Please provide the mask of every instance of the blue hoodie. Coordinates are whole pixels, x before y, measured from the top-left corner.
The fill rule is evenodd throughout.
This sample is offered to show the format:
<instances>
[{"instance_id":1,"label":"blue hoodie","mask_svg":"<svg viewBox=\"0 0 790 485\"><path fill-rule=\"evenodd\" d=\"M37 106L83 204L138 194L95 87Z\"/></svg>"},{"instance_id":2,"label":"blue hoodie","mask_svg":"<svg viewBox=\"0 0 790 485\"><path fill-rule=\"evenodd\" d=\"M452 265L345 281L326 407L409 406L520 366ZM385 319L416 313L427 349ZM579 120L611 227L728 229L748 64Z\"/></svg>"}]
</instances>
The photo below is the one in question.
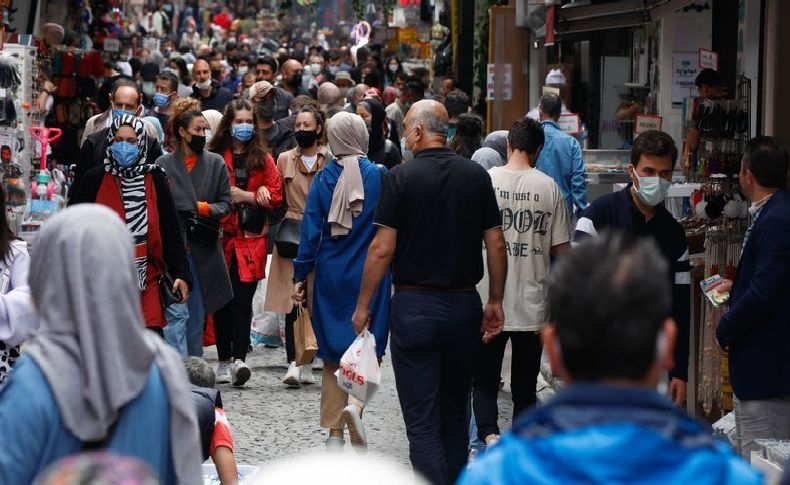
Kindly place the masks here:
<instances>
[{"instance_id":1,"label":"blue hoodie","mask_svg":"<svg viewBox=\"0 0 790 485\"><path fill-rule=\"evenodd\" d=\"M467 468L458 483L462 485L480 484L633 483L716 485L762 483L762 476L735 454L727 443L714 437L710 427L689 417L664 397L653 391L631 387L619 387L591 384L574 384L544 406L533 409L524 414L498 443Z\"/></svg>"}]
</instances>

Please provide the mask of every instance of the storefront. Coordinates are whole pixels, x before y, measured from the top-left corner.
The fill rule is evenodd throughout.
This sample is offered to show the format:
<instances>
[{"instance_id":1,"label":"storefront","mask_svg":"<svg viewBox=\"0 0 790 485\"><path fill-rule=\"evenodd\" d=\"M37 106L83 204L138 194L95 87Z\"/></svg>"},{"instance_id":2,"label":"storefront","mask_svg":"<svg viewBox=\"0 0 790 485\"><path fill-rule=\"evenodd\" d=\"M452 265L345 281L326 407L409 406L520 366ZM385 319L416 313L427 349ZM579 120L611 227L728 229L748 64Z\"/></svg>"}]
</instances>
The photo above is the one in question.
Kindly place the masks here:
<instances>
[{"instance_id":1,"label":"storefront","mask_svg":"<svg viewBox=\"0 0 790 485\"><path fill-rule=\"evenodd\" d=\"M688 412L714 422L733 408L726 358L718 352L714 331L727 306L713 304L700 290L702 280L717 276L732 279L737 268L743 236L749 223L748 204L740 193L737 175L747 140L760 133L790 139L790 126L785 115L790 98L782 88L790 79L790 69L778 54L788 34L780 32L779 18L790 9L786 2L753 0L689 1L571 1L547 7L525 3L523 24L530 28L529 79L526 88L533 107L544 89L544 78L550 69L560 69L567 81L559 90L569 110L585 124L589 133L583 155L586 163L589 200L627 184L631 141L645 129L659 129L671 134L682 154L677 164L666 206L685 227L692 259L692 323L688 393ZM695 79L704 68L711 68L718 74L717 92L708 99L699 99ZM700 139L688 136L693 128Z\"/></svg>"}]
</instances>

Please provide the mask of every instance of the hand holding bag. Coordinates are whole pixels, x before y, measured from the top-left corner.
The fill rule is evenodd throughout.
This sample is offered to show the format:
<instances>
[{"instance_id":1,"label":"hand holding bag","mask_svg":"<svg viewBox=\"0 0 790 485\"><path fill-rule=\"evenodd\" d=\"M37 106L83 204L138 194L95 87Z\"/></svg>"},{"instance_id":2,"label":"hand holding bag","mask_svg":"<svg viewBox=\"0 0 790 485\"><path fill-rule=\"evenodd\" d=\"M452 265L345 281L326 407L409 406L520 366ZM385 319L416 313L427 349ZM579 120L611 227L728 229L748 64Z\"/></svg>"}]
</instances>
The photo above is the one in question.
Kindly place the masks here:
<instances>
[{"instance_id":1,"label":"hand holding bag","mask_svg":"<svg viewBox=\"0 0 790 485\"><path fill-rule=\"evenodd\" d=\"M158 282L159 284L160 299L163 307L167 307L173 304L183 303L183 295L179 292L174 292L173 289L175 282L171 275L169 273L165 273L161 275Z\"/></svg>"},{"instance_id":2,"label":"hand holding bag","mask_svg":"<svg viewBox=\"0 0 790 485\"><path fill-rule=\"evenodd\" d=\"M339 386L349 394L364 402L368 402L378 389L381 379L381 375L377 357L375 339L366 328L353 342L341 358L338 370L335 374Z\"/></svg>"},{"instance_id":3,"label":"hand holding bag","mask_svg":"<svg viewBox=\"0 0 790 485\"><path fill-rule=\"evenodd\" d=\"M311 363L318 351L318 345L308 310L298 303L297 308L297 318L294 324L294 333L296 366L307 365Z\"/></svg>"}]
</instances>

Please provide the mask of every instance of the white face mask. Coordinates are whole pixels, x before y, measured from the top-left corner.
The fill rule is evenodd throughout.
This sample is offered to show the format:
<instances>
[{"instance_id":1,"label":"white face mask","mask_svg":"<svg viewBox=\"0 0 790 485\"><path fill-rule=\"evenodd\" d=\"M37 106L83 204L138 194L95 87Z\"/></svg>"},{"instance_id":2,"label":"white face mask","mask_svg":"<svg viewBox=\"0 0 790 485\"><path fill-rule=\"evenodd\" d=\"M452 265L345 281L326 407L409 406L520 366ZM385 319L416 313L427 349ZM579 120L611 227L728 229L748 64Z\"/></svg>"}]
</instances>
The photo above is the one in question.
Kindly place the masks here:
<instances>
[{"instance_id":1,"label":"white face mask","mask_svg":"<svg viewBox=\"0 0 790 485\"><path fill-rule=\"evenodd\" d=\"M195 83L199 90L206 90L210 88L211 86L211 78L207 80L199 83Z\"/></svg>"},{"instance_id":2,"label":"white face mask","mask_svg":"<svg viewBox=\"0 0 790 485\"><path fill-rule=\"evenodd\" d=\"M396 73L398 70L398 65L396 64L390 64L388 67L389 71L392 73Z\"/></svg>"},{"instance_id":3,"label":"white face mask","mask_svg":"<svg viewBox=\"0 0 790 485\"><path fill-rule=\"evenodd\" d=\"M312 75L314 76L318 76L321 72L321 65L317 63L313 63L311 64L310 65L310 70Z\"/></svg>"},{"instance_id":4,"label":"white face mask","mask_svg":"<svg viewBox=\"0 0 790 485\"><path fill-rule=\"evenodd\" d=\"M657 206L666 198L671 182L657 176L651 177L640 177L636 172L634 168L632 168L640 186L636 192L640 200L647 205L653 207Z\"/></svg>"},{"instance_id":5,"label":"white face mask","mask_svg":"<svg viewBox=\"0 0 790 485\"><path fill-rule=\"evenodd\" d=\"M238 75L241 77L242 77L247 74L249 69L248 66L240 66L237 70Z\"/></svg>"}]
</instances>

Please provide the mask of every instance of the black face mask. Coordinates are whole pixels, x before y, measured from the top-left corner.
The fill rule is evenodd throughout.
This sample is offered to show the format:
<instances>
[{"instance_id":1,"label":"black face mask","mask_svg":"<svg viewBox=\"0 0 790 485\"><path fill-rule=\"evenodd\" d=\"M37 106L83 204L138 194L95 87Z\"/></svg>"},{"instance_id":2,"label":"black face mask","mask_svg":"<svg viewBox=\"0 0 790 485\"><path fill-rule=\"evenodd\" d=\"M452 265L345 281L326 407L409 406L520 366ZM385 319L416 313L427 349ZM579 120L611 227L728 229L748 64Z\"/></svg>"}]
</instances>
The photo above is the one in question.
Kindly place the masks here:
<instances>
[{"instance_id":1,"label":"black face mask","mask_svg":"<svg viewBox=\"0 0 790 485\"><path fill-rule=\"evenodd\" d=\"M261 101L258 105L258 118L265 120L274 120L274 114L277 110L277 100L273 98L265 101Z\"/></svg>"},{"instance_id":2,"label":"black face mask","mask_svg":"<svg viewBox=\"0 0 790 485\"><path fill-rule=\"evenodd\" d=\"M270 99L257 104L257 113L259 118L263 120L273 120L276 110L276 99Z\"/></svg>"},{"instance_id":3,"label":"black face mask","mask_svg":"<svg viewBox=\"0 0 790 485\"><path fill-rule=\"evenodd\" d=\"M289 86L295 89L301 86L302 82L302 74L294 74L290 81L288 81Z\"/></svg>"},{"instance_id":4,"label":"black face mask","mask_svg":"<svg viewBox=\"0 0 790 485\"><path fill-rule=\"evenodd\" d=\"M201 155L204 150L206 142L206 137L202 136L194 135L193 133L191 140L187 142L187 146L197 155Z\"/></svg>"},{"instance_id":5,"label":"black face mask","mask_svg":"<svg viewBox=\"0 0 790 485\"><path fill-rule=\"evenodd\" d=\"M296 141L300 148L306 148L310 147L317 141L318 137L318 131L300 131L295 132L294 137Z\"/></svg>"},{"instance_id":6,"label":"black face mask","mask_svg":"<svg viewBox=\"0 0 790 485\"><path fill-rule=\"evenodd\" d=\"M216 80L219 80L221 76L221 70L212 70L211 73L212 78Z\"/></svg>"}]
</instances>

